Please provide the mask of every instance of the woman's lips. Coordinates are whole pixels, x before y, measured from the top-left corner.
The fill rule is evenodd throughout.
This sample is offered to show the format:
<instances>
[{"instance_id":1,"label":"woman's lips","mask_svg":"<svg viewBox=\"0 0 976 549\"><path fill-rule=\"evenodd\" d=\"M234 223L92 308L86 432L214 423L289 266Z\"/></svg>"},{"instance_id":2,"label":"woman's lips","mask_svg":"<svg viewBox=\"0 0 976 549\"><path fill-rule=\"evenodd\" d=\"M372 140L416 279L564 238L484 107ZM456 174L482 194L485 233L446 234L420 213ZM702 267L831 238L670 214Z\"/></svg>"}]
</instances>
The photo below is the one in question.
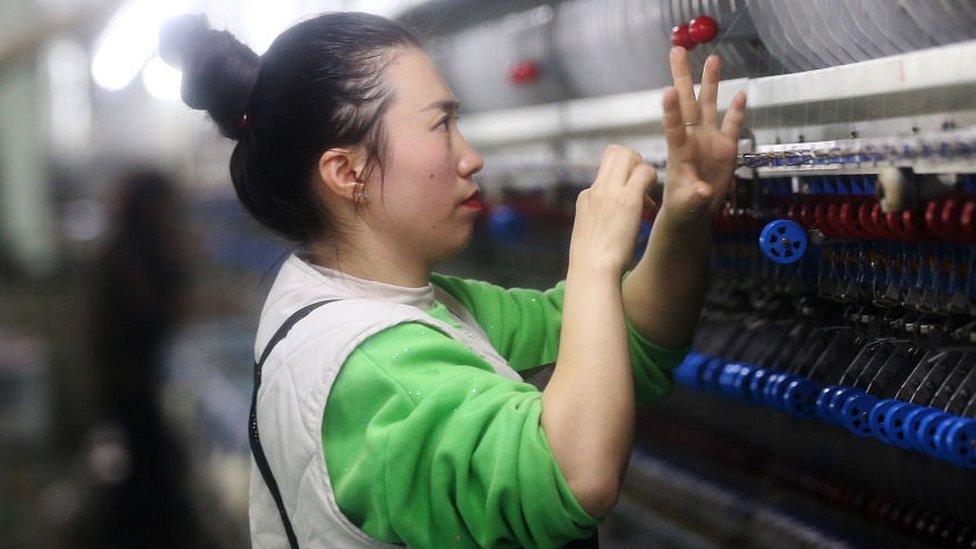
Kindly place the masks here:
<instances>
[{"instance_id":1,"label":"woman's lips","mask_svg":"<svg viewBox=\"0 0 976 549\"><path fill-rule=\"evenodd\" d=\"M482 209L482 206L477 197L475 197L465 201L460 205L463 207L470 208L478 210Z\"/></svg>"},{"instance_id":2,"label":"woman's lips","mask_svg":"<svg viewBox=\"0 0 976 549\"><path fill-rule=\"evenodd\" d=\"M470 198L460 204L463 207L479 210L483 209L479 199L479 193L475 192Z\"/></svg>"}]
</instances>

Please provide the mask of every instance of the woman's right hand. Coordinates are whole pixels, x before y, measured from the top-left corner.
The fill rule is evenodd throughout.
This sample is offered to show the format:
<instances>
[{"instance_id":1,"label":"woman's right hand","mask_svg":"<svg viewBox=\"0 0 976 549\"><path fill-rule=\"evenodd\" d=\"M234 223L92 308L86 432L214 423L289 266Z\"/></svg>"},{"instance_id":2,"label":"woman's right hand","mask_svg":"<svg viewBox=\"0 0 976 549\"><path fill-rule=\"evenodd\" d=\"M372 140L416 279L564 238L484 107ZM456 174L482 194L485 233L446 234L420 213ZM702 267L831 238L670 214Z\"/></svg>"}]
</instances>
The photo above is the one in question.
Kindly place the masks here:
<instances>
[{"instance_id":1,"label":"woman's right hand","mask_svg":"<svg viewBox=\"0 0 976 549\"><path fill-rule=\"evenodd\" d=\"M592 186L579 194L576 205L576 215L571 240L569 259L571 267L594 269L619 278L633 257L642 212L647 199L647 190L658 180L655 169L643 161L642 155L632 150L618 145L609 145L605 151L596 177Z\"/></svg>"},{"instance_id":2,"label":"woman's right hand","mask_svg":"<svg viewBox=\"0 0 976 549\"><path fill-rule=\"evenodd\" d=\"M572 492L586 511L596 517L604 517L616 502L632 446L634 422L634 389L620 277L632 258L648 187L656 181L656 172L635 151L612 144L606 150L593 185L578 196L566 279L559 347L555 370L543 393L541 423L558 464Z\"/></svg>"}]
</instances>

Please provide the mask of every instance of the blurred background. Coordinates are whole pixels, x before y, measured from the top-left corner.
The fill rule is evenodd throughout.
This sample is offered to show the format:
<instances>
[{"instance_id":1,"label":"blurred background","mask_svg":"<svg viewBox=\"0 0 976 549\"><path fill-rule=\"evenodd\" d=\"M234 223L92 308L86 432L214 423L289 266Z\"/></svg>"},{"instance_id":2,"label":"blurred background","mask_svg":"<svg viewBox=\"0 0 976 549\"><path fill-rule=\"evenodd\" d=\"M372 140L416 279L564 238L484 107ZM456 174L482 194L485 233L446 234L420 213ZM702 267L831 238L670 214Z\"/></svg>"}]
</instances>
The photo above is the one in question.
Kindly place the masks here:
<instances>
[{"instance_id":1,"label":"blurred background","mask_svg":"<svg viewBox=\"0 0 976 549\"><path fill-rule=\"evenodd\" d=\"M636 148L661 168L665 157L660 132L660 90L670 82L666 54L673 43L691 48L696 71L713 51L724 59L720 106L742 89L751 99L736 190L716 220L715 282L693 363L683 364L674 396L643 413L626 494L600 531L603 547L946 545L976 547L976 508L969 418L976 416L976 381L973 326L976 163L976 4L967 0L270 0L1 0L0 5L0 547L247 547L248 448L245 427L252 381L253 335L264 296L291 244L276 239L250 220L235 198L227 169L231 148L204 116L179 102L180 74L159 59L156 40L160 23L177 13L200 12L262 54L279 32L305 17L332 10L369 11L400 20L416 31L463 103L461 130L488 159L480 181L488 204L470 247L441 271L511 286L548 288L564 276L575 195L591 182L603 146L614 141ZM925 346L951 345L960 358L939 378L900 364L895 391L837 368L790 368L766 355L748 357L749 364L790 372L779 407L743 389L745 348L730 348L729 337L776 341L797 356L816 346L807 338L792 346L755 327L774 316L785 330L848 326L852 307L871 319L912 314L914 328L872 334L907 341L927 322L946 337ZM885 426L864 430L856 407L835 405L851 417L822 421L818 390L848 384L858 390L844 395L869 408L885 398L937 411L945 425L928 456L890 442ZM808 251L800 263L775 259L772 245L756 245L761 228L775 220L793 220ZM858 226L840 217L844 205L867 210ZM857 363L862 338L836 364ZM917 396L926 379L943 400ZM732 336L718 333L725 324L743 327ZM858 264L875 266L869 273L850 271Z\"/></svg>"}]
</instances>

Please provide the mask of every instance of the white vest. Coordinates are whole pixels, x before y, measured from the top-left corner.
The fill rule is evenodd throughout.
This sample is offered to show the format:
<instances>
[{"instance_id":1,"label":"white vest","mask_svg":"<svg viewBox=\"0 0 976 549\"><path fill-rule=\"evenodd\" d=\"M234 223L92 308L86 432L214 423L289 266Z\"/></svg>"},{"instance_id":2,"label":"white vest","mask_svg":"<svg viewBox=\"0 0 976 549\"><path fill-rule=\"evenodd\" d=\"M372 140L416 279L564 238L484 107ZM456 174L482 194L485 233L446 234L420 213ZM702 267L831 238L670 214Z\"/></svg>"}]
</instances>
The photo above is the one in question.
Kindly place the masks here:
<instances>
[{"instance_id":1,"label":"white vest","mask_svg":"<svg viewBox=\"0 0 976 549\"><path fill-rule=\"evenodd\" d=\"M301 548L392 547L373 539L349 521L338 508L326 466L322 437L323 412L331 387L347 357L365 339L389 327L406 322L420 322L431 326L462 342L483 357L498 374L516 380L522 379L491 346L485 333L466 309L449 293L432 285L425 288L406 288L364 280L313 265L293 254L285 261L274 282L261 315L255 345L256 362L275 332L292 314L307 305L324 300L342 299L322 306L297 323L285 339L279 342L264 363L261 386L257 398L257 414L261 443ZM252 457L249 514L252 545L259 549L289 547L278 509ZM462 329L455 329L423 312L439 301L462 322Z\"/></svg>"}]
</instances>

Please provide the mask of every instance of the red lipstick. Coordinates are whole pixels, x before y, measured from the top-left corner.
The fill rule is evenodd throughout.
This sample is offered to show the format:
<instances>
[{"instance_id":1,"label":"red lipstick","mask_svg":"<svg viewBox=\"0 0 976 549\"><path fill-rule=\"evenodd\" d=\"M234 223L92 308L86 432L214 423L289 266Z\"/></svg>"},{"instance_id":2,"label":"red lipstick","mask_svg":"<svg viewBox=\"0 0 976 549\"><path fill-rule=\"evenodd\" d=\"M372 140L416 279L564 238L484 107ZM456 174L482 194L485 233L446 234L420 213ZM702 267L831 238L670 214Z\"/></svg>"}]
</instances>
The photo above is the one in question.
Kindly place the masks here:
<instances>
[{"instance_id":1,"label":"red lipstick","mask_svg":"<svg viewBox=\"0 0 976 549\"><path fill-rule=\"evenodd\" d=\"M473 195L463 202L461 204L462 207L471 208L477 210L482 210L482 205L479 200L479 193L476 191Z\"/></svg>"}]
</instances>

